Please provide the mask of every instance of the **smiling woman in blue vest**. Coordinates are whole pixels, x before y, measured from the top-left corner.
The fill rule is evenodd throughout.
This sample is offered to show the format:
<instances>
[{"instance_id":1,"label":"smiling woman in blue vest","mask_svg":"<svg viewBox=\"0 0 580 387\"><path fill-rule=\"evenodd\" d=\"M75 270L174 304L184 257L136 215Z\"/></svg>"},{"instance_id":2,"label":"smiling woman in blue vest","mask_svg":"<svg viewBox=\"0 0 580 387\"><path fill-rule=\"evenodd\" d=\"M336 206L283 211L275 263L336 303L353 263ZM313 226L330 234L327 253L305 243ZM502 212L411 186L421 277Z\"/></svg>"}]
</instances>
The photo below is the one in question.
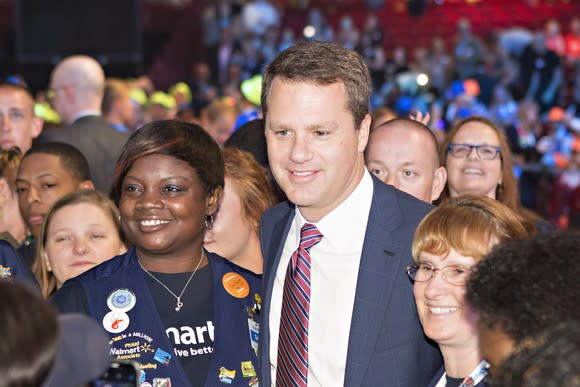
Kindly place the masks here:
<instances>
[{"instance_id":1,"label":"smiling woman in blue vest","mask_svg":"<svg viewBox=\"0 0 580 387\"><path fill-rule=\"evenodd\" d=\"M146 125L135 132L127 142L118 161L111 195L119 207L122 225L128 239L134 246L126 253L102 264L82 275L66 282L53 297L53 301L62 312L85 312L99 321L110 336L111 355L119 359L139 362L141 369L140 384L181 386L250 385L256 384L257 321L260 308L260 281L258 276L218 256L203 249L204 231L211 226L224 187L224 160L218 145L200 126L176 121L158 121Z\"/></svg>"}]
</instances>

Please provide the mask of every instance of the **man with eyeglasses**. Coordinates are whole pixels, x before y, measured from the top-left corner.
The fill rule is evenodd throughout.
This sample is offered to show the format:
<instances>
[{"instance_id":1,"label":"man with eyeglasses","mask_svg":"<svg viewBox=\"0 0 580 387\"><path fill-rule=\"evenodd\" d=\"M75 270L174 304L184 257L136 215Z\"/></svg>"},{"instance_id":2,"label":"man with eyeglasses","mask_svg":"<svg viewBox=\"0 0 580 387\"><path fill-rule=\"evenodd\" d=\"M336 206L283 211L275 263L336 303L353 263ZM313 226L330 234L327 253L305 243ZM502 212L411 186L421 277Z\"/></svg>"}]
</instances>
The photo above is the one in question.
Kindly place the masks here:
<instances>
[{"instance_id":1,"label":"man with eyeglasses","mask_svg":"<svg viewBox=\"0 0 580 387\"><path fill-rule=\"evenodd\" d=\"M368 170L382 181L421 200L430 203L438 199L441 192L445 186L447 175L445 168L440 165L437 140L429 128L418 121L406 118L396 118L380 125L371 131L368 143L365 152L365 163Z\"/></svg>"},{"instance_id":2,"label":"man with eyeglasses","mask_svg":"<svg viewBox=\"0 0 580 387\"><path fill-rule=\"evenodd\" d=\"M113 178L116 161L128 136L117 131L102 118L101 107L105 83L105 76L101 65L91 57L78 55L65 58L56 66L51 75L49 96L55 109L66 126L46 131L38 140L45 142L52 141L69 143L79 149L87 159L96 189L107 194Z\"/></svg>"}]
</instances>

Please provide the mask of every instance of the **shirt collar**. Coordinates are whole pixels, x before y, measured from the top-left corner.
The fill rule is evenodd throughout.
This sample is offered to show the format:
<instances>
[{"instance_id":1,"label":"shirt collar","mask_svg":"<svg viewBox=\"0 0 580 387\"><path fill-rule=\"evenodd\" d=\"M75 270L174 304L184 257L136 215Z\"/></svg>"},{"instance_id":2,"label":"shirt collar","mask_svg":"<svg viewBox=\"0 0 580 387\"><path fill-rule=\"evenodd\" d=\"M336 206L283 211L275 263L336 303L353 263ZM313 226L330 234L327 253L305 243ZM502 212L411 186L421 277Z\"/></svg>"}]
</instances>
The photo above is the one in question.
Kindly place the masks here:
<instances>
[{"instance_id":1,"label":"shirt collar","mask_svg":"<svg viewBox=\"0 0 580 387\"><path fill-rule=\"evenodd\" d=\"M366 169L361 180L353 192L337 207L325 216L319 222L314 223L323 236L325 241L333 248L340 249L347 251L352 249L353 241L357 239L361 236L364 240L373 193L373 182L369 172ZM298 236L297 240L300 240L300 230L303 224L307 222L300 212L297 206L295 212L297 218L295 231Z\"/></svg>"}]
</instances>

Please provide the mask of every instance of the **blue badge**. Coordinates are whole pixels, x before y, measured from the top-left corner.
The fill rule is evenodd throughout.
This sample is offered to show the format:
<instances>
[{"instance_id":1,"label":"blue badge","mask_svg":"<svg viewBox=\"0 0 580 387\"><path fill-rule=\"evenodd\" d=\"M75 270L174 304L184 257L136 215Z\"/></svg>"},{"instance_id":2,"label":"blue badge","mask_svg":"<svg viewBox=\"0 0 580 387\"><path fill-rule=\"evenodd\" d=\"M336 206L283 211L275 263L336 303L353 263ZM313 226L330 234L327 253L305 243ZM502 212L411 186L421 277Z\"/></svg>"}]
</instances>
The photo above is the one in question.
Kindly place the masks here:
<instances>
[{"instance_id":1,"label":"blue badge","mask_svg":"<svg viewBox=\"0 0 580 387\"><path fill-rule=\"evenodd\" d=\"M109 309L117 311L126 312L130 310L135 306L136 302L136 296L131 290L127 289L117 289L110 294L107 300L107 304Z\"/></svg>"},{"instance_id":2,"label":"blue badge","mask_svg":"<svg viewBox=\"0 0 580 387\"><path fill-rule=\"evenodd\" d=\"M157 352L156 350L154 357L154 360L166 366L168 366L171 358L171 355L160 348L157 348Z\"/></svg>"}]
</instances>

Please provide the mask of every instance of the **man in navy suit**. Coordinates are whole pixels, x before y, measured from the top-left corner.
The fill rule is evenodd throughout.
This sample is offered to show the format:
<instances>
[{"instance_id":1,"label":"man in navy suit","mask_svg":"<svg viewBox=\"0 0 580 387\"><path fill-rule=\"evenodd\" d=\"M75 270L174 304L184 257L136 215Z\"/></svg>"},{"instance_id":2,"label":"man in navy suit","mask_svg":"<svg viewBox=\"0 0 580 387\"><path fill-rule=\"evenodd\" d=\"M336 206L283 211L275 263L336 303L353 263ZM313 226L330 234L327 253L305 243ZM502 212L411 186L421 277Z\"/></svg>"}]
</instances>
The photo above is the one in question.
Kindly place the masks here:
<instances>
[{"instance_id":1,"label":"man in navy suit","mask_svg":"<svg viewBox=\"0 0 580 387\"><path fill-rule=\"evenodd\" d=\"M306 42L299 43L280 54L265 70L262 91L262 105L270 166L275 179L290 200L265 212L260 229L264 263L264 298L260 331L260 368L262 385L331 386L425 386L442 363L438 351L424 336L416 313L411 284L405 272L405 266L411 262L411 243L415 227L432 206L380 182L366 171L363 154L368 138L371 120L368 107L371 85L368 69L359 54L333 43ZM305 259L296 263L293 253L301 243L301 228L306 223L314 224L322 239L308 251L308 270L298 271ZM288 307L287 300L295 295L286 276L288 267L291 274L308 272L308 305ZM308 311L305 323L289 323L288 313L295 313L298 309ZM292 376L300 366L308 369L298 378ZM298 341L293 338L293 334L302 335Z\"/></svg>"}]
</instances>

